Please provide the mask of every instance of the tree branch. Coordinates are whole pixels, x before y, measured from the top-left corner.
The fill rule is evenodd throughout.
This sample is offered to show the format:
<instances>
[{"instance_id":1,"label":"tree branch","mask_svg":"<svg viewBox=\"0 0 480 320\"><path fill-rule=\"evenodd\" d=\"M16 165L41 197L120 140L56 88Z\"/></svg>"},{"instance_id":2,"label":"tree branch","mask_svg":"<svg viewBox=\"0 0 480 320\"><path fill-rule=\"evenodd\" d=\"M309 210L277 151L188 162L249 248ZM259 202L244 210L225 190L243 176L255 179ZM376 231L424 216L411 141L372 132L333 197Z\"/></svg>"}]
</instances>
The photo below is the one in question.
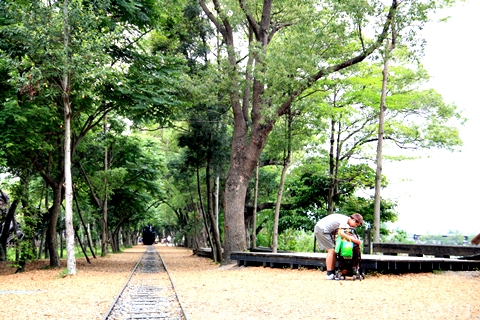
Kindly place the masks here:
<instances>
[{"instance_id":1,"label":"tree branch","mask_svg":"<svg viewBox=\"0 0 480 320\"><path fill-rule=\"evenodd\" d=\"M250 27L254 34L257 41L260 41L260 31L261 33L260 27L254 18L250 11L250 10L246 4L245 0L239 0L239 4L244 13L246 17Z\"/></svg>"},{"instance_id":2,"label":"tree branch","mask_svg":"<svg viewBox=\"0 0 480 320\"><path fill-rule=\"evenodd\" d=\"M276 112L277 116L282 116L290 106L297 97L306 89L310 87L317 81L321 78L329 74L343 69L358 63L362 61L366 58L381 46L383 42L387 37L393 20L393 17L398 7L397 0L392 0L392 4L389 10L382 32L378 36L375 42L368 48L363 50L362 53L356 56L341 63L324 68L320 70L315 74L309 78L305 84L291 94L283 104L278 108Z\"/></svg>"}]
</instances>

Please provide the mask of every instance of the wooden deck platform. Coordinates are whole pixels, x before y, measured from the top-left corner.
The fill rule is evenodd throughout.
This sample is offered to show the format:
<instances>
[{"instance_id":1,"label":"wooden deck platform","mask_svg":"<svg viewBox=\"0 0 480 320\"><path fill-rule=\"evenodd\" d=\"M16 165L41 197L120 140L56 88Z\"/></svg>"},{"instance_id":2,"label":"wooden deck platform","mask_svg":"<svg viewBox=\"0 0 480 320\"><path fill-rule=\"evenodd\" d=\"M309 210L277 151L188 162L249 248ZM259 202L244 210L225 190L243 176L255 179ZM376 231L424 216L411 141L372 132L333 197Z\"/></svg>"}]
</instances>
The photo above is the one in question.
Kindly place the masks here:
<instances>
[{"instance_id":1,"label":"wooden deck platform","mask_svg":"<svg viewBox=\"0 0 480 320\"><path fill-rule=\"evenodd\" d=\"M437 270L465 271L476 270L480 270L480 260L472 260L445 258L425 257L419 257L404 255L398 255L396 256L375 254L371 255L363 253L360 265L364 272L374 271L387 273L430 272ZM236 260L238 265L249 266L280 267L300 268L304 267L311 268L318 268L323 271L325 268L326 253L282 253L260 252L232 252L230 256L230 260Z\"/></svg>"}]
</instances>

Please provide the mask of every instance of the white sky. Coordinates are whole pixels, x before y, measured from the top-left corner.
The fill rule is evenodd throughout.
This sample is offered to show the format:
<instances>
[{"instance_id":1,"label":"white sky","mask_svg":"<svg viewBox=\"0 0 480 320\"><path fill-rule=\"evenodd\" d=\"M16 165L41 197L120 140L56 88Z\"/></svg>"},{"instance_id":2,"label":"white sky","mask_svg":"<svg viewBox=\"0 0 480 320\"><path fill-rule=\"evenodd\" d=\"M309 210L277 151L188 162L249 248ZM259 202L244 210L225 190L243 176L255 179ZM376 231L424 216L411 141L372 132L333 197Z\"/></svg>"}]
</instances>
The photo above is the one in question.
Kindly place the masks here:
<instances>
[{"instance_id":1,"label":"white sky","mask_svg":"<svg viewBox=\"0 0 480 320\"><path fill-rule=\"evenodd\" d=\"M446 22L431 22L424 31L424 36L427 42L423 63L432 78L429 85L443 95L445 101L455 103L459 110L464 110L463 115L469 121L460 129L461 137L464 143L461 152L453 153L441 150L425 151L423 159L393 163L383 161L383 172L391 183L382 193L382 197L398 200L399 221L391 226L404 230L411 234L446 234L450 231L458 231L465 235L480 233L480 191L480 169L477 150L480 128L480 105L478 96L480 92L478 77L480 76L480 58L476 35L480 28L480 0L470 0L466 3L459 3L453 8L445 9L440 12L441 17L452 17Z\"/></svg>"}]
</instances>

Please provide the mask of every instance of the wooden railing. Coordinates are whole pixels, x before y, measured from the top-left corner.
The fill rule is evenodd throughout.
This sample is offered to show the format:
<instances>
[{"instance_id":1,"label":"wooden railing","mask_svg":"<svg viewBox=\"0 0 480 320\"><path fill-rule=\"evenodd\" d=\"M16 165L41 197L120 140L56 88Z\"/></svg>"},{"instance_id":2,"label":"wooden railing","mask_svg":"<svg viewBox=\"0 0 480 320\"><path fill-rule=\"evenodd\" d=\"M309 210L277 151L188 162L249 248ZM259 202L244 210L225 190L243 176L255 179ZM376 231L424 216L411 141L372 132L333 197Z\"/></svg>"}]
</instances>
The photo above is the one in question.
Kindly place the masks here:
<instances>
[{"instance_id":1,"label":"wooden railing","mask_svg":"<svg viewBox=\"0 0 480 320\"><path fill-rule=\"evenodd\" d=\"M416 244L388 243L372 243L372 249L373 253L382 253L385 255L397 255L401 253L410 255L411 256L431 256L448 258L452 256L461 257L467 257L480 255L480 246L445 245Z\"/></svg>"}]
</instances>

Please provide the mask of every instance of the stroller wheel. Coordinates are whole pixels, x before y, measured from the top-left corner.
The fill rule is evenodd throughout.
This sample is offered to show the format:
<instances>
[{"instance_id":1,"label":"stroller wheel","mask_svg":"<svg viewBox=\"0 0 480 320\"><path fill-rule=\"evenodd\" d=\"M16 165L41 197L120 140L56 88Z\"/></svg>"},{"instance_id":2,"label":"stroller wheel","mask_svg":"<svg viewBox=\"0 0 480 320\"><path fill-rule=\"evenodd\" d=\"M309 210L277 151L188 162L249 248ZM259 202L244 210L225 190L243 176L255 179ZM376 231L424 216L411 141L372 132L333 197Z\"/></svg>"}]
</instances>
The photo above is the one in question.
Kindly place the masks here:
<instances>
[{"instance_id":1,"label":"stroller wheel","mask_svg":"<svg viewBox=\"0 0 480 320\"><path fill-rule=\"evenodd\" d=\"M353 280L359 279L361 281L363 278L362 274L358 271L360 270L356 270L354 273L353 278Z\"/></svg>"}]
</instances>

